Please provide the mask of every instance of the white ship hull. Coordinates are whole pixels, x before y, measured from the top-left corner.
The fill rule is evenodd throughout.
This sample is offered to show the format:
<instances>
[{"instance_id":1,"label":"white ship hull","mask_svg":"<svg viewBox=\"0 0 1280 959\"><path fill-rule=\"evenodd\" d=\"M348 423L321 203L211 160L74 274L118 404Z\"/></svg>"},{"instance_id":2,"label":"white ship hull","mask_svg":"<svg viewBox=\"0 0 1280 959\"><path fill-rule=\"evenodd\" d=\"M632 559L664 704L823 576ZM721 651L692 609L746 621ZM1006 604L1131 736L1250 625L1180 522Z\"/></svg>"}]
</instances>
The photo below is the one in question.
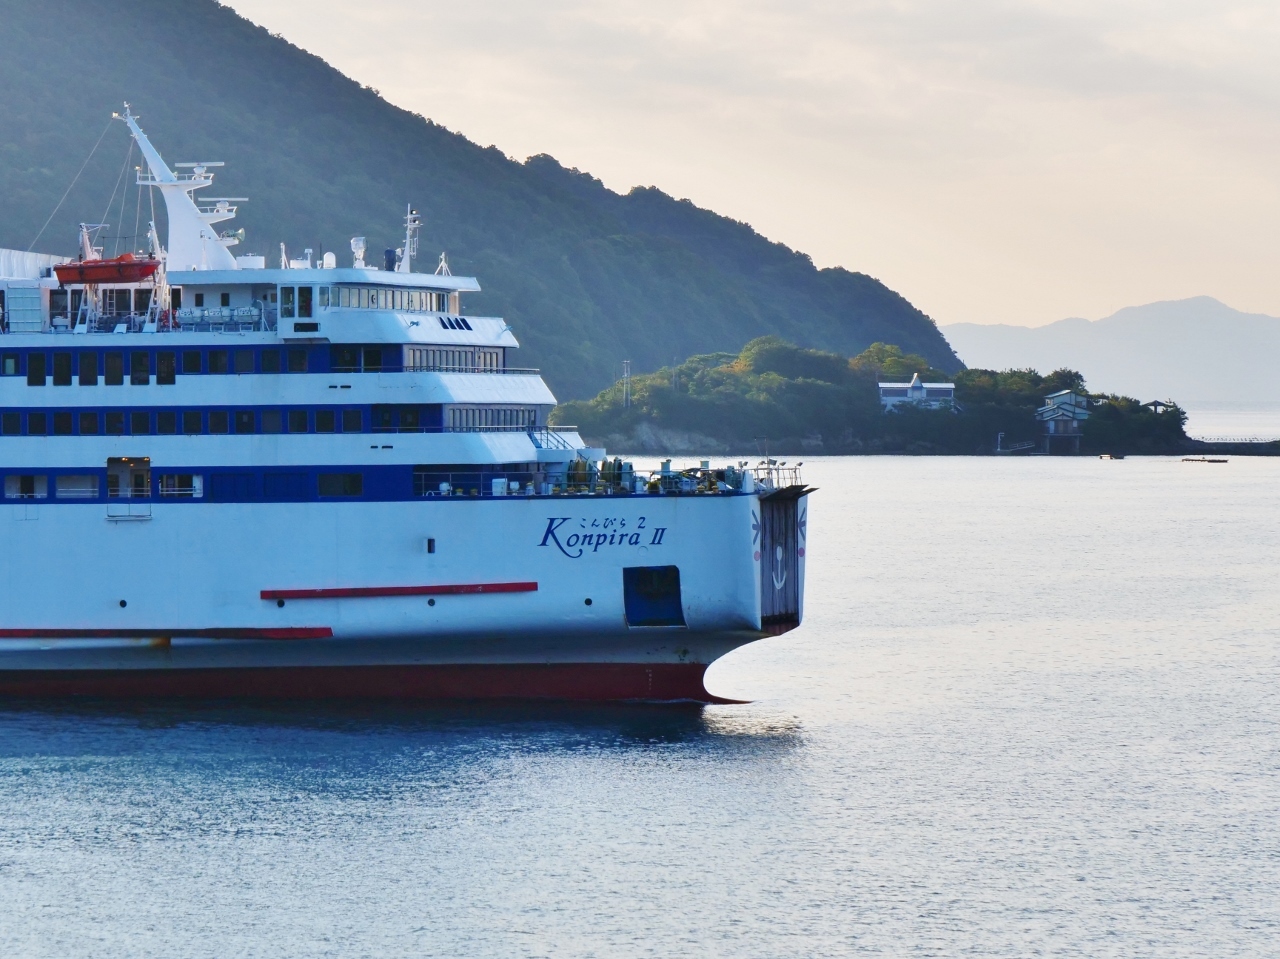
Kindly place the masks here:
<instances>
[{"instance_id":1,"label":"white ship hull","mask_svg":"<svg viewBox=\"0 0 1280 959\"><path fill-rule=\"evenodd\" d=\"M798 622L802 610L766 622L767 590L791 587L803 597L804 547L763 557L760 495L721 496L511 497L336 504L148 503L150 518L107 517L109 504L10 503L0 568L10 596L0 628L0 693L25 694L391 697L427 698L506 696L596 699L712 699L701 683L706 666L732 649ZM677 566L681 625L637 626L629 623L623 569ZM791 515L803 515L804 499L791 498Z\"/></svg>"}]
</instances>

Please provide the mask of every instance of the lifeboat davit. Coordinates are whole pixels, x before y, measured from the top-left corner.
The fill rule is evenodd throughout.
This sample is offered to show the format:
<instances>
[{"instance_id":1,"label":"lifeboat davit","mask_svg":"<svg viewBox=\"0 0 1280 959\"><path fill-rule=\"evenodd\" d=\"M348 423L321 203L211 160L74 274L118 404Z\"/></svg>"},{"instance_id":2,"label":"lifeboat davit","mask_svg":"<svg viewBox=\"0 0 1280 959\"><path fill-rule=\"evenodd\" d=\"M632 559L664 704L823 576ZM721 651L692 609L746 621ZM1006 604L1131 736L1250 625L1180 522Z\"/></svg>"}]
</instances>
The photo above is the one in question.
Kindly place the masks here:
<instances>
[{"instance_id":1,"label":"lifeboat davit","mask_svg":"<svg viewBox=\"0 0 1280 959\"><path fill-rule=\"evenodd\" d=\"M137 283L154 275L160 266L160 260L148 258L139 259L129 252L111 259L88 260L57 265L53 268L59 280L63 285L70 284Z\"/></svg>"}]
</instances>

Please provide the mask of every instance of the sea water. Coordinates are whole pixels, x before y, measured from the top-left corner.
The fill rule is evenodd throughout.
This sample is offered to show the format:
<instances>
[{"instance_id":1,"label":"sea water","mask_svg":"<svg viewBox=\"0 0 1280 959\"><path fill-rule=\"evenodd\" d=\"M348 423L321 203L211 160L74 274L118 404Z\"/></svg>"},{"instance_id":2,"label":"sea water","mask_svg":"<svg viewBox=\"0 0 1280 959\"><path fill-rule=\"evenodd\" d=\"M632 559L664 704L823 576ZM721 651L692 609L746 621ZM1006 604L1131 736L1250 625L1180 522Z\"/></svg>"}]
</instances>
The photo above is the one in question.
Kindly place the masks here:
<instances>
[{"instance_id":1,"label":"sea water","mask_svg":"<svg viewBox=\"0 0 1280 959\"><path fill-rule=\"evenodd\" d=\"M811 458L806 622L798 631L739 650L709 670L708 687L749 706L584 708L546 705L408 709L0 705L0 956L598 956L1275 956L1280 928L1280 460L1233 458L1224 466L1158 458Z\"/></svg>"}]
</instances>

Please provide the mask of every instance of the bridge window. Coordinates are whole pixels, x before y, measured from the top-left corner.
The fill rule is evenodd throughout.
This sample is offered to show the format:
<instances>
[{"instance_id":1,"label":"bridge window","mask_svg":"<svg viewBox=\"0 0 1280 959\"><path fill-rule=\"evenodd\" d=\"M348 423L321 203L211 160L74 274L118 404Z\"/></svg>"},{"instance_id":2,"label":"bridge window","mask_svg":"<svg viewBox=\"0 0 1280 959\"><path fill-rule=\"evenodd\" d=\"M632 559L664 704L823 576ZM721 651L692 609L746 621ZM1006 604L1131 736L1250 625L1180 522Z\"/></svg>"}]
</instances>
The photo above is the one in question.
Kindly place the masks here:
<instances>
[{"instance_id":1,"label":"bridge window","mask_svg":"<svg viewBox=\"0 0 1280 959\"><path fill-rule=\"evenodd\" d=\"M201 353L198 351L184 351L182 355L182 374L201 374L202 368Z\"/></svg>"},{"instance_id":2,"label":"bridge window","mask_svg":"<svg viewBox=\"0 0 1280 959\"><path fill-rule=\"evenodd\" d=\"M313 296L313 287L298 287L298 309L297 314L299 318L310 318L313 314L312 304Z\"/></svg>"},{"instance_id":3,"label":"bridge window","mask_svg":"<svg viewBox=\"0 0 1280 959\"><path fill-rule=\"evenodd\" d=\"M293 318L295 314L295 288L291 287L280 287L279 312L280 317L285 318Z\"/></svg>"}]
</instances>

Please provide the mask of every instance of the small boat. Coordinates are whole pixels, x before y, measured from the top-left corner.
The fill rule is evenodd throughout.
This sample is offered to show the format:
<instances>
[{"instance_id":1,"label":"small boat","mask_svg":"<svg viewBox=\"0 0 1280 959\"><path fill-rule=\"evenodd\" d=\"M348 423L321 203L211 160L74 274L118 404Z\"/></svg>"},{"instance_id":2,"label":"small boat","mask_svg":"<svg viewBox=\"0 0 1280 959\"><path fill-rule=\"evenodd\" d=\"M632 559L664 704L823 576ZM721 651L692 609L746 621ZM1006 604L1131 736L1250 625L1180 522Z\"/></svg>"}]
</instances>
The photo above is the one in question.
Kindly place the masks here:
<instances>
[{"instance_id":1,"label":"small boat","mask_svg":"<svg viewBox=\"0 0 1280 959\"><path fill-rule=\"evenodd\" d=\"M1209 458L1201 457L1197 458L1189 457L1184 457L1181 462L1195 462L1225 464L1229 460L1222 458Z\"/></svg>"},{"instance_id":2,"label":"small boat","mask_svg":"<svg viewBox=\"0 0 1280 959\"><path fill-rule=\"evenodd\" d=\"M54 269L60 282L65 285L71 284L136 283L153 276L160 266L160 260L148 258L140 259L128 252L112 259L86 260L57 265Z\"/></svg>"},{"instance_id":3,"label":"small boat","mask_svg":"<svg viewBox=\"0 0 1280 959\"><path fill-rule=\"evenodd\" d=\"M1099 457L1100 460L1122 460L1125 458L1124 454L1101 454Z\"/></svg>"}]
</instances>

